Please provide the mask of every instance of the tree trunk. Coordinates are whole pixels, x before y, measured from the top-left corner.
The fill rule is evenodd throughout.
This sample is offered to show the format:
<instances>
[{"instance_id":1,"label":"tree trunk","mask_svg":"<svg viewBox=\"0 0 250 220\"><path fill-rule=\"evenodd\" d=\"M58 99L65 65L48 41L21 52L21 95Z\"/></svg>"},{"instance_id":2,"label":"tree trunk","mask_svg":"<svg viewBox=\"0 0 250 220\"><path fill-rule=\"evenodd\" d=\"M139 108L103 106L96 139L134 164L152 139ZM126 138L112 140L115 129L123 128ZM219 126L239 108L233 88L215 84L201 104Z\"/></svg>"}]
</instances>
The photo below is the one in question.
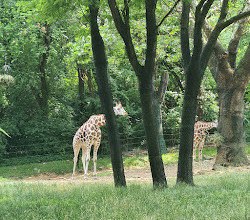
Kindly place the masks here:
<instances>
[{"instance_id":1,"label":"tree trunk","mask_svg":"<svg viewBox=\"0 0 250 220\"><path fill-rule=\"evenodd\" d=\"M233 166L250 163L246 155L245 146L244 111L243 113L244 103L243 98L250 76L249 72L250 60L250 45L247 50L236 69L231 68L230 64L227 59L227 56L218 56L217 62L218 64L217 68L217 72L213 72L216 82L218 91L220 112L218 130L224 139L222 144L217 148L217 155L215 165L225 165L223 166L232 165Z\"/></svg>"},{"instance_id":2,"label":"tree trunk","mask_svg":"<svg viewBox=\"0 0 250 220\"><path fill-rule=\"evenodd\" d=\"M197 119L198 121L202 121L203 120L203 116L202 101L202 92L200 87L197 99L197 107L196 112L197 112L196 116L197 114Z\"/></svg>"},{"instance_id":3,"label":"tree trunk","mask_svg":"<svg viewBox=\"0 0 250 220\"><path fill-rule=\"evenodd\" d=\"M32 89L38 104L43 114L43 116L47 117L48 115L49 109L48 104L49 94L49 90L46 77L46 66L49 54L51 41L50 32L50 26L47 24L45 24L44 31L44 36L43 38L44 42L45 52L42 53L41 58L40 64L38 68L39 68L40 74L41 92L37 91L34 87L30 88Z\"/></svg>"},{"instance_id":4,"label":"tree trunk","mask_svg":"<svg viewBox=\"0 0 250 220\"><path fill-rule=\"evenodd\" d=\"M90 4L90 18L91 34L92 48L93 52L96 71L96 77L98 86L98 90L101 102L102 107L104 111L105 115L109 141L111 153L111 159L113 171L115 186L126 186L126 182L124 172L120 140L117 126L113 109L113 103L111 91L109 82L108 78L107 65L107 60L106 56L104 43L99 31L97 20L98 10L98 6L99 0L92 0Z\"/></svg>"},{"instance_id":5,"label":"tree trunk","mask_svg":"<svg viewBox=\"0 0 250 220\"><path fill-rule=\"evenodd\" d=\"M218 165L228 166L229 165L235 166L249 163L246 153L245 144L244 111L243 113L244 104L243 97L250 78L249 70L250 62L250 47L249 45L243 57L236 68L236 61L239 42L244 33L244 29L248 19L246 19L239 22L236 30L228 46L228 52L223 48L219 41L215 46L213 56L210 58L209 65L210 70L216 82L219 99L219 107L220 111L219 118L218 130L223 138L223 142L217 148L217 154L215 163L215 167ZM209 26L206 24L206 32L209 36Z\"/></svg>"},{"instance_id":6,"label":"tree trunk","mask_svg":"<svg viewBox=\"0 0 250 220\"><path fill-rule=\"evenodd\" d=\"M224 139L222 144L217 148L217 155L215 165L221 165L225 166L232 165L236 166L238 165L247 164L249 161L246 154L245 147L245 137L244 122L243 103L243 99L245 90L242 86L238 85L232 81L229 86L224 84L223 89L221 85L218 92L219 98L220 112L218 130Z\"/></svg>"},{"instance_id":7,"label":"tree trunk","mask_svg":"<svg viewBox=\"0 0 250 220\"><path fill-rule=\"evenodd\" d=\"M223 0L220 10L220 15L218 20L206 43L203 48L202 41L202 28L206 17L211 8L214 0L207 1L199 1L195 9L194 27L193 36L193 44L192 57L189 41L189 22L191 2L189 1L183 1L181 20L181 47L184 66L186 83L184 97L180 137L180 144L178 168L177 178L177 182L184 182L193 185L192 162L193 141L194 131L194 126L198 93L203 75L206 69L208 62L221 31L234 22L249 16L250 11L241 13L227 20L226 19L229 5L227 0Z\"/></svg>"},{"instance_id":8,"label":"tree trunk","mask_svg":"<svg viewBox=\"0 0 250 220\"><path fill-rule=\"evenodd\" d=\"M78 92L79 100L82 101L84 97L84 79L83 81L84 77L84 68L82 64L77 64L78 78Z\"/></svg>"},{"instance_id":9,"label":"tree trunk","mask_svg":"<svg viewBox=\"0 0 250 220\"><path fill-rule=\"evenodd\" d=\"M90 95L93 99L94 96L94 90L92 81L91 72L90 72L85 69L85 75L87 78L87 84L89 89Z\"/></svg>"},{"instance_id":10,"label":"tree trunk","mask_svg":"<svg viewBox=\"0 0 250 220\"><path fill-rule=\"evenodd\" d=\"M163 132L162 119L161 108L161 104L158 100L157 97L154 97L153 102L153 107L156 120L156 124L159 134L159 138L160 150L161 154L165 154L166 152L166 145Z\"/></svg>"},{"instance_id":11,"label":"tree trunk","mask_svg":"<svg viewBox=\"0 0 250 220\"><path fill-rule=\"evenodd\" d=\"M155 71L155 64L157 41L157 29L155 12L157 0L153 0L149 1L145 0L146 12L147 45L145 63L144 67L138 61L131 35L130 29L129 18L129 0L124 0L124 9L122 15L121 14L118 6L115 0L108 0L108 1L112 14L116 27L123 40L125 44L128 57L131 64L138 78L139 84L139 90L142 107L142 112L143 120L147 143L149 157L154 188L155 187L163 188L167 186L167 183L165 175L164 168L160 151L159 133L156 122L155 118L156 118L153 105L155 96L155 93L153 85L153 78Z\"/></svg>"},{"instance_id":12,"label":"tree trunk","mask_svg":"<svg viewBox=\"0 0 250 220\"><path fill-rule=\"evenodd\" d=\"M158 91L155 94L154 100L153 101L153 105L155 113L157 126L159 133L160 148L161 154L165 154L166 152L166 145L163 132L162 119L162 117L161 106L164 101L167 88L168 84L169 77L166 71L163 71L161 78L161 80Z\"/></svg>"},{"instance_id":13,"label":"tree trunk","mask_svg":"<svg viewBox=\"0 0 250 220\"><path fill-rule=\"evenodd\" d=\"M193 178L193 172L192 167L193 159L192 161L193 153L193 146L194 126L196 113L197 99L198 93L200 86L201 77L200 76L199 62L194 62L194 64L189 67L186 73L186 83L184 97L182 114L180 134L180 139L179 158L178 163L177 182L184 182L191 185L194 185Z\"/></svg>"},{"instance_id":14,"label":"tree trunk","mask_svg":"<svg viewBox=\"0 0 250 220\"><path fill-rule=\"evenodd\" d=\"M154 90L153 86L152 79L150 79L146 81L145 78L140 80L139 79L139 84L140 96L142 107L142 112L145 132L146 136L148 151L149 158L151 170L153 182L154 187L161 188L167 187L167 183L164 170L161 154L159 146L160 146L159 139L159 133L156 120L155 119L155 114L154 110L155 110L153 105L155 97L154 96Z\"/></svg>"}]
</instances>

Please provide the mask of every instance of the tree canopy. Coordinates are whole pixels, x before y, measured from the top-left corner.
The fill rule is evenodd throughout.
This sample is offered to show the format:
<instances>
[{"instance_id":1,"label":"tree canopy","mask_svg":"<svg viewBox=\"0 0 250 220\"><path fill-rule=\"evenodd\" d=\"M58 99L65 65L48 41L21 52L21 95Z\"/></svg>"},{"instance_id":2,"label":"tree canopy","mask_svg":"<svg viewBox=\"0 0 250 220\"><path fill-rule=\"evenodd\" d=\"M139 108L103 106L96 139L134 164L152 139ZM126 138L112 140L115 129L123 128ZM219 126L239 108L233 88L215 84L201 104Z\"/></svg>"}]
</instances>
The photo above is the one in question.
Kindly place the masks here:
<instances>
[{"instance_id":1,"label":"tree canopy","mask_svg":"<svg viewBox=\"0 0 250 220\"><path fill-rule=\"evenodd\" d=\"M236 53L231 70L241 66L243 61L249 66L248 50L249 46L249 23L246 23L238 40L236 48L229 47L231 39L236 39L232 33L236 33L239 21L249 16L249 7L246 0L217 2L202 0L198 2L180 1L132 1L108 0L99 2L97 22L106 52L108 77L114 102L121 102L128 113L128 117L116 117L123 152L137 148L148 149L152 173L155 185L166 184L163 164L161 160L160 139L161 133L166 148L180 147L180 158L189 156L192 149L193 128L197 109L199 109L202 121L211 121L221 117L222 100L218 90L220 85L213 70L217 68L226 51ZM59 0L55 1L35 0L0 1L0 51L0 68L7 64L13 71L0 73L0 128L9 134L11 138L0 132L0 165L8 164L8 158L15 158L21 163L27 161L44 161L73 158L72 139L75 132L91 115L104 113L98 91L99 84L96 75L96 68L92 50L89 1L82 0L68 1ZM192 183L192 157L187 161L180 159L179 181ZM241 105L246 119L250 121L249 110L246 104L249 100L249 74L246 75L246 86L242 88ZM107 128L104 128L99 154L110 154ZM164 93L164 98L159 102L159 96L166 74L169 78ZM243 112L234 127L241 131L247 130L250 126L237 127L243 117ZM241 148L244 153L245 141L249 141L249 131L241 140ZM223 120L219 120L218 132L225 135ZM217 59L213 66L206 68L211 54L213 59ZM224 48L223 53L218 53L218 42ZM157 130L162 121L162 131ZM196 109L197 96L200 101ZM211 26L203 26L205 21ZM225 141L224 148L229 145ZM186 173L186 178L180 173ZM158 100L155 105L154 100Z\"/></svg>"}]
</instances>

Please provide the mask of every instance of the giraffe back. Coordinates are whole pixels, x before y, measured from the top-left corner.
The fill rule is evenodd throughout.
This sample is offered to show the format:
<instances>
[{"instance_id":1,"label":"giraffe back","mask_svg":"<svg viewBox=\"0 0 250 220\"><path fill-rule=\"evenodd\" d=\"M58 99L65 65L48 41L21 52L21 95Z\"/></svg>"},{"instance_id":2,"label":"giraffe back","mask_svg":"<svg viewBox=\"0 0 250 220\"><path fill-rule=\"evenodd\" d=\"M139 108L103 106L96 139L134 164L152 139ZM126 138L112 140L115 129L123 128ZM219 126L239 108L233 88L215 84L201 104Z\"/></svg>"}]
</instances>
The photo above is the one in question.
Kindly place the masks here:
<instances>
[{"instance_id":1,"label":"giraffe back","mask_svg":"<svg viewBox=\"0 0 250 220\"><path fill-rule=\"evenodd\" d=\"M79 128L75 135L73 139L73 147L79 144L84 145L91 145L93 144L100 139L101 133L100 127L106 124L104 115L93 115Z\"/></svg>"},{"instance_id":2,"label":"giraffe back","mask_svg":"<svg viewBox=\"0 0 250 220\"><path fill-rule=\"evenodd\" d=\"M201 132L205 132L203 131L209 130L215 127L217 127L217 121L207 122L205 122L199 121L195 123L194 129L194 133Z\"/></svg>"}]
</instances>

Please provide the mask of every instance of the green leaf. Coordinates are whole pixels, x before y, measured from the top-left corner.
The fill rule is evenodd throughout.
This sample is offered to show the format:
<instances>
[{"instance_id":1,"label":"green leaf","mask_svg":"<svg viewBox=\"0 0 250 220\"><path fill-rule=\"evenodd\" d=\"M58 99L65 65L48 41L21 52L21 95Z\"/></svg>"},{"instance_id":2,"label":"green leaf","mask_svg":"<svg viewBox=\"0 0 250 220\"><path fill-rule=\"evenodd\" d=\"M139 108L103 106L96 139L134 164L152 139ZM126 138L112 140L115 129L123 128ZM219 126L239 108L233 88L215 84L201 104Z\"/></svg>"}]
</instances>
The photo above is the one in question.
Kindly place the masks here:
<instances>
[{"instance_id":1,"label":"green leaf","mask_svg":"<svg viewBox=\"0 0 250 220\"><path fill-rule=\"evenodd\" d=\"M6 136L11 137L1 128L0 127L0 131L6 135Z\"/></svg>"}]
</instances>

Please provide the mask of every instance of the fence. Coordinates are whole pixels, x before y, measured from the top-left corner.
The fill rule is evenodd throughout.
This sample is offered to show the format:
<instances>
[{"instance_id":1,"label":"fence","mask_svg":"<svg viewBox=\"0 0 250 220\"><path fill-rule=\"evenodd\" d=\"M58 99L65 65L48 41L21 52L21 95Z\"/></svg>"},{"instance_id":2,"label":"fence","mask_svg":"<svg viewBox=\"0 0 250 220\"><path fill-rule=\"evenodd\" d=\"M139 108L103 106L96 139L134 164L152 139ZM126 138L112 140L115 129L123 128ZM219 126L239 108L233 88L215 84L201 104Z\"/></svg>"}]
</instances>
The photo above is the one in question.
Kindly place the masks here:
<instances>
[{"instance_id":1,"label":"fence","mask_svg":"<svg viewBox=\"0 0 250 220\"><path fill-rule=\"evenodd\" d=\"M72 144L73 134L72 137L67 140L46 142L35 142L27 144L14 145L8 144L5 151L2 155L0 162L0 166L9 165L11 159L11 164L23 164L33 162L43 162L53 160L61 160L65 159L72 160L73 156ZM123 133L120 133L120 139L122 147L122 151L125 152L135 149L147 149L146 139L145 135L129 136ZM179 145L179 131L177 130L173 133L164 133L164 138L167 148L176 147ZM105 130L102 135L102 139L100 147L97 155L107 155L111 152L109 152L108 138ZM145 131L138 131L136 132L143 134Z\"/></svg>"}]
</instances>

